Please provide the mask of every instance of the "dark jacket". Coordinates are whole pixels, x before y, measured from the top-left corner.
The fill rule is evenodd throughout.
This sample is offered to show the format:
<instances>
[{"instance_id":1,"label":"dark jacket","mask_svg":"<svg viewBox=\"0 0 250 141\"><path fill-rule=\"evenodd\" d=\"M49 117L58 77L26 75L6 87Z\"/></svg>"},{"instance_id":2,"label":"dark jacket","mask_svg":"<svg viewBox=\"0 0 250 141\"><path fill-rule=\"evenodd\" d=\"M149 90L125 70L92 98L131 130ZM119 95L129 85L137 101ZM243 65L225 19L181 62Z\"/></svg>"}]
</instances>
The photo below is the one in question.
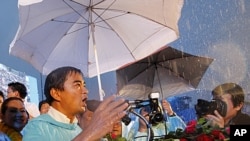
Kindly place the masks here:
<instances>
[{"instance_id":1,"label":"dark jacket","mask_svg":"<svg viewBox=\"0 0 250 141\"><path fill-rule=\"evenodd\" d=\"M250 116L248 114L242 113L240 110L237 115L230 121L230 125L250 125Z\"/></svg>"}]
</instances>

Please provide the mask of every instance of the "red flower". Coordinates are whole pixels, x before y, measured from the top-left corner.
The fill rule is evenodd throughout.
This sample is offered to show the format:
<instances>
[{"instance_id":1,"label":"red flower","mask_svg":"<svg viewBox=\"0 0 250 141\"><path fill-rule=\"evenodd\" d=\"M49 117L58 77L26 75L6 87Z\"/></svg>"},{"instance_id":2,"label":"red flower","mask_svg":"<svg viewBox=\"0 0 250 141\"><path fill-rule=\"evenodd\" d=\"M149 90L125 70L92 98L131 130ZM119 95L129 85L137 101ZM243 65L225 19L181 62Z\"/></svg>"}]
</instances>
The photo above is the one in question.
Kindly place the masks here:
<instances>
[{"instance_id":1,"label":"red flower","mask_svg":"<svg viewBox=\"0 0 250 141\"><path fill-rule=\"evenodd\" d=\"M221 132L222 131L217 130L213 130L211 133L215 138L219 138L219 136Z\"/></svg>"},{"instance_id":2,"label":"red flower","mask_svg":"<svg viewBox=\"0 0 250 141\"><path fill-rule=\"evenodd\" d=\"M192 120L188 122L187 125L188 126L196 126L197 122L196 120Z\"/></svg>"},{"instance_id":3,"label":"red flower","mask_svg":"<svg viewBox=\"0 0 250 141\"><path fill-rule=\"evenodd\" d=\"M180 141L188 141L188 140L184 138L180 138Z\"/></svg>"},{"instance_id":4,"label":"red flower","mask_svg":"<svg viewBox=\"0 0 250 141\"><path fill-rule=\"evenodd\" d=\"M225 137L221 131L219 130L214 130L210 133L214 136L215 139L224 140L225 138Z\"/></svg>"},{"instance_id":5,"label":"red flower","mask_svg":"<svg viewBox=\"0 0 250 141\"><path fill-rule=\"evenodd\" d=\"M230 135L230 127L226 127L225 130L228 135Z\"/></svg>"},{"instance_id":6,"label":"red flower","mask_svg":"<svg viewBox=\"0 0 250 141\"><path fill-rule=\"evenodd\" d=\"M111 133L110 135L111 139L116 139L117 137L115 134Z\"/></svg>"},{"instance_id":7,"label":"red flower","mask_svg":"<svg viewBox=\"0 0 250 141\"><path fill-rule=\"evenodd\" d=\"M211 136L204 134L200 134L196 139L196 141L214 141L214 137L213 139Z\"/></svg>"},{"instance_id":8,"label":"red flower","mask_svg":"<svg viewBox=\"0 0 250 141\"><path fill-rule=\"evenodd\" d=\"M185 131L187 134L194 133L195 133L196 129L197 121L193 120L189 122L188 123L186 127Z\"/></svg>"}]
</instances>

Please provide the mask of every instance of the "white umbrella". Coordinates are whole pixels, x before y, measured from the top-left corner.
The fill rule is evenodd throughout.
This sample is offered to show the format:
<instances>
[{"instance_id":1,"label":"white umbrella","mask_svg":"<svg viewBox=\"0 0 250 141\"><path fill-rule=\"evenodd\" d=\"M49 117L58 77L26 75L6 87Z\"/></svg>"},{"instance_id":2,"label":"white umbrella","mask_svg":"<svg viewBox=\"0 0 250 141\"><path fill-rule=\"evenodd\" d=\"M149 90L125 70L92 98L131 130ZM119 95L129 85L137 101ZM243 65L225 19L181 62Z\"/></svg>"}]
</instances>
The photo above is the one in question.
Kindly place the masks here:
<instances>
[{"instance_id":1,"label":"white umbrella","mask_svg":"<svg viewBox=\"0 0 250 141\"><path fill-rule=\"evenodd\" d=\"M70 65L81 69L86 77L98 76L98 81L101 99L102 101L100 74L115 70L125 64L141 59L178 38L178 22L183 4L183 0L44 0L41 2L29 5L19 5L20 26L14 40L10 46L10 54L21 58L32 64L34 67L45 75L54 69L58 67Z\"/></svg>"}]
</instances>

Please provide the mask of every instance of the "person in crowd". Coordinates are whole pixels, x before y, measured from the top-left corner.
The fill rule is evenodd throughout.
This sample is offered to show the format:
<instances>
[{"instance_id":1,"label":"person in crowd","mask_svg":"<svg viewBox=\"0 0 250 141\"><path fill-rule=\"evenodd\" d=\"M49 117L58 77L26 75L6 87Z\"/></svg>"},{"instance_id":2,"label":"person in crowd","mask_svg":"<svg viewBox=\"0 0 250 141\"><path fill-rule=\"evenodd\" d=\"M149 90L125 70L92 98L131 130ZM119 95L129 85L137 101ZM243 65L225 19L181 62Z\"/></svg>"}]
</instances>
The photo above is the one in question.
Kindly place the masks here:
<instances>
[{"instance_id":1,"label":"person in crowd","mask_svg":"<svg viewBox=\"0 0 250 141\"><path fill-rule=\"evenodd\" d=\"M98 107L93 114L92 118L88 126L82 130L78 125L78 121L76 117L80 113L85 111L86 107L86 101L88 97L88 91L81 70L74 67L68 66L64 66L56 69L47 75L45 82L44 90L46 98L50 105L51 106L47 114L41 115L29 121L25 127L23 131L23 141L50 141L54 140L59 141L92 141L97 140L101 138L107 134L112 128L113 124L121 120L126 113L125 109L129 106L125 101L126 100L121 98L117 99L115 95L105 98ZM53 131L53 134L50 132Z\"/></svg>"},{"instance_id":2,"label":"person in crowd","mask_svg":"<svg viewBox=\"0 0 250 141\"><path fill-rule=\"evenodd\" d=\"M211 120L213 125L217 125L221 128L225 128L229 126L230 125L250 125L250 116L242 112L242 109L244 105L245 95L242 87L235 83L225 83L219 85L212 90L212 93L213 99L219 99L225 102L227 106L226 107L226 114L224 117L216 110L214 111L214 115L210 114L205 116L210 122Z\"/></svg>"},{"instance_id":3,"label":"person in crowd","mask_svg":"<svg viewBox=\"0 0 250 141\"><path fill-rule=\"evenodd\" d=\"M0 108L1 110L2 103L3 103L5 99L5 95L4 95L3 91L0 90Z\"/></svg>"},{"instance_id":4,"label":"person in crowd","mask_svg":"<svg viewBox=\"0 0 250 141\"><path fill-rule=\"evenodd\" d=\"M2 103L4 102L5 98L5 96L3 92L1 90L0 93L0 111L1 109ZM1 115L0 117L0 123L1 121Z\"/></svg>"},{"instance_id":5,"label":"person in crowd","mask_svg":"<svg viewBox=\"0 0 250 141\"><path fill-rule=\"evenodd\" d=\"M185 130L186 126L185 122L172 110L170 103L166 100L162 100L162 106L164 110L165 114L164 112L163 114L165 118L164 121L154 125L152 125L153 135L154 135L154 139L161 138L165 135L169 133L171 131L175 131L178 129L180 129ZM138 125L135 123L128 135L128 140L131 141L142 141L146 140L148 136L147 131L148 129L146 124L140 117L139 119L139 127L137 127ZM150 106L146 106L141 108L139 113L149 122L149 116L150 110L151 112Z\"/></svg>"},{"instance_id":6,"label":"person in crowd","mask_svg":"<svg viewBox=\"0 0 250 141\"><path fill-rule=\"evenodd\" d=\"M1 110L1 106L4 100L5 100L5 96L3 92L3 91L0 90L0 108Z\"/></svg>"},{"instance_id":7,"label":"person in crowd","mask_svg":"<svg viewBox=\"0 0 250 141\"><path fill-rule=\"evenodd\" d=\"M45 100L41 100L39 103L39 106L38 107L40 112L40 116L42 114L46 114L48 111L50 107L49 103Z\"/></svg>"},{"instance_id":8,"label":"person in crowd","mask_svg":"<svg viewBox=\"0 0 250 141\"><path fill-rule=\"evenodd\" d=\"M30 116L30 120L31 119L34 117L36 117L40 115L39 109L38 108L36 104L34 103L28 102L24 99L27 97L27 90L26 86L22 83L18 82L12 82L8 84L7 93L7 98L12 97L16 97L20 98L24 101L25 107Z\"/></svg>"},{"instance_id":9,"label":"person in crowd","mask_svg":"<svg viewBox=\"0 0 250 141\"><path fill-rule=\"evenodd\" d=\"M27 111L26 110L23 102L22 99L15 97L10 97L4 101L2 105L1 112L2 121L0 124L0 131L1 131L7 135L10 139L12 141L22 141L22 136L21 132L27 123L29 119L29 116Z\"/></svg>"}]
</instances>

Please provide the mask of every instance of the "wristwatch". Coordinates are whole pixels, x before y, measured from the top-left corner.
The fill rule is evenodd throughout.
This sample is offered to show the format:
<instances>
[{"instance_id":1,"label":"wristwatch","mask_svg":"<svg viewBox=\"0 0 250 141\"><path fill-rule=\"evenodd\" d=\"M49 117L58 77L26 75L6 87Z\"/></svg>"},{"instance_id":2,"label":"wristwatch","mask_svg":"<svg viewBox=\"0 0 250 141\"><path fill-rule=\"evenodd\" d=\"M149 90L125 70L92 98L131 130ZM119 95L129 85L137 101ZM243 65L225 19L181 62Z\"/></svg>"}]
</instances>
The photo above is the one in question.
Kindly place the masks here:
<instances>
[{"instance_id":1,"label":"wristwatch","mask_svg":"<svg viewBox=\"0 0 250 141\"><path fill-rule=\"evenodd\" d=\"M176 114L174 111L172 115L169 115L169 117L173 117L177 115Z\"/></svg>"}]
</instances>

